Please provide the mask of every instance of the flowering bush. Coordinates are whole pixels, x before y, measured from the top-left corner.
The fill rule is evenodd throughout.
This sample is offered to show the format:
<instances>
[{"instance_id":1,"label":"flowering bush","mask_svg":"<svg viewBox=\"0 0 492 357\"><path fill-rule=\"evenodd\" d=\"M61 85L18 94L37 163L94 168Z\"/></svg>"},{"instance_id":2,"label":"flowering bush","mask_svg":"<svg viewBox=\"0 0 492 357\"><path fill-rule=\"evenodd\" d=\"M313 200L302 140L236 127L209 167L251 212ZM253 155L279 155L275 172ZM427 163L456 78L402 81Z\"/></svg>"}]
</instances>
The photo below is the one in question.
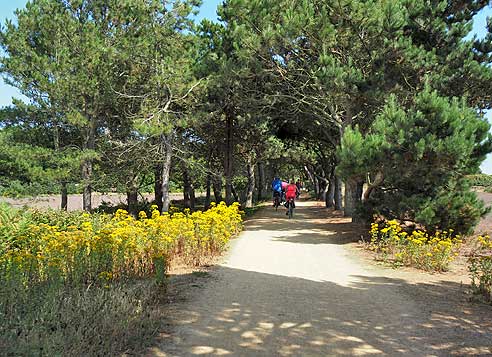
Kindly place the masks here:
<instances>
[{"instance_id":1,"label":"flowering bush","mask_svg":"<svg viewBox=\"0 0 492 357\"><path fill-rule=\"evenodd\" d=\"M162 279L172 260L179 257L191 264L199 264L204 257L219 254L224 248L231 237L239 232L242 220L237 203L227 207L223 202L206 211L166 213L162 214L154 206L150 217L144 212L140 212L139 217L135 218L123 210L118 210L113 216L107 215L71 214L70 225L43 223L45 216L29 212L17 217L17 223L13 222L12 214L0 215L0 232L4 232L0 249L0 273L7 278L20 278L26 283L40 282L57 277L67 282L83 282L106 281L129 277L138 277L157 276L158 281Z\"/></svg>"},{"instance_id":2,"label":"flowering bush","mask_svg":"<svg viewBox=\"0 0 492 357\"><path fill-rule=\"evenodd\" d=\"M396 266L413 266L420 269L436 271L444 271L448 269L449 264L458 253L458 249L462 241L459 235L453 235L453 230L445 231L438 231L433 235L429 235L426 231L420 230L416 230L410 233L405 232L396 220L391 220L381 224L373 223L371 226L371 241L369 245L370 249L376 252L381 259L386 262L391 262Z\"/></svg>"},{"instance_id":3,"label":"flowering bush","mask_svg":"<svg viewBox=\"0 0 492 357\"><path fill-rule=\"evenodd\" d=\"M488 235L484 235L477 238L478 244L478 248L469 256L469 270L471 275L472 287L475 293L483 295L489 302L492 302L492 238Z\"/></svg>"},{"instance_id":4,"label":"flowering bush","mask_svg":"<svg viewBox=\"0 0 492 357\"><path fill-rule=\"evenodd\" d=\"M173 211L161 215L154 206L149 214L141 211L137 219L121 209L113 215L103 214L69 213L56 211L15 210L0 204L0 345L5 355L119 355L130 346L140 348L154 336L162 317L155 303L161 298L165 273L174 259L179 259L191 264L200 264L204 258L218 254L223 250L229 239L241 230L242 220L238 205L227 206L222 202L205 212Z\"/></svg>"}]
</instances>

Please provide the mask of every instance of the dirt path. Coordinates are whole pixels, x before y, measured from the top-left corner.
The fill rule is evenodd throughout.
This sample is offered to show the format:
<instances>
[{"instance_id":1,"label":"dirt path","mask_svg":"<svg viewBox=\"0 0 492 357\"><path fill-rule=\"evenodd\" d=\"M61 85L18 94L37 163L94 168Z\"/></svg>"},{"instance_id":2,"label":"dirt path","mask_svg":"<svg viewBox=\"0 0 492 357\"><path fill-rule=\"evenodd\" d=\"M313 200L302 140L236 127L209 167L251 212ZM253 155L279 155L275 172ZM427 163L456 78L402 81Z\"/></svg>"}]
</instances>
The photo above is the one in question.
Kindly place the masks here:
<instances>
[{"instance_id":1,"label":"dirt path","mask_svg":"<svg viewBox=\"0 0 492 357\"><path fill-rule=\"evenodd\" d=\"M169 331L161 335L158 346L149 351L149 355L164 356L226 355L243 356L276 356L361 355L380 354L392 356L401 355L492 355L492 307L469 302L459 283L438 275L430 276L431 283L424 283L412 278L415 273L394 271L368 264L356 256L349 244L357 233L356 228L346 221L309 202L300 202L294 220L287 220L283 211L276 212L269 207L247 223L244 233L234 242L229 255L221 265L213 269L208 276L195 279L195 283L186 285L180 300L171 305Z\"/></svg>"}]
</instances>

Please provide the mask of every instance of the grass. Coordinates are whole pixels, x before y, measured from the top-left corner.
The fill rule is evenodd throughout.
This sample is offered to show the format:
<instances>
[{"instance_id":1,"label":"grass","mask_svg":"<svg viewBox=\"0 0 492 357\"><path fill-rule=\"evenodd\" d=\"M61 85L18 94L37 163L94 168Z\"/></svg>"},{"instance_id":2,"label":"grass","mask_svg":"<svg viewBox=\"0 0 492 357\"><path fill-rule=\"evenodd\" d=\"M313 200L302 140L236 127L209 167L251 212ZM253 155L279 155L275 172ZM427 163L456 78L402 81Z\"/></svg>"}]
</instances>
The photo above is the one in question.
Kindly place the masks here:
<instances>
[{"instance_id":1,"label":"grass","mask_svg":"<svg viewBox=\"0 0 492 357\"><path fill-rule=\"evenodd\" d=\"M156 287L154 281L129 282L104 286L75 287L61 286L55 287L47 285L36 288L36 291L22 291L21 287L14 291L2 288L0 302L0 347L3 355L49 356L64 355L116 355L125 352L137 353L150 344L159 329L158 298Z\"/></svg>"}]
</instances>

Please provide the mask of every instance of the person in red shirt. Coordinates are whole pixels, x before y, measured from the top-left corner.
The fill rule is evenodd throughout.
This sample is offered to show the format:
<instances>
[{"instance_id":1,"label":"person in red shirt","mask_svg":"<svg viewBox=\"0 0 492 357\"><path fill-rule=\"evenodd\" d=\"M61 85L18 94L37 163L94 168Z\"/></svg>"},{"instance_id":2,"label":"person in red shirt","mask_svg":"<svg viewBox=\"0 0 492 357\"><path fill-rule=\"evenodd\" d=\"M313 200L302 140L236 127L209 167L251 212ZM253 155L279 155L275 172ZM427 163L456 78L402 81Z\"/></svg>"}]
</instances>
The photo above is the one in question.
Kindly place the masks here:
<instances>
[{"instance_id":1,"label":"person in red shirt","mask_svg":"<svg viewBox=\"0 0 492 357\"><path fill-rule=\"evenodd\" d=\"M286 200L286 208L287 206L287 202L291 199L292 199L294 204L293 207L294 209L295 207L295 200L297 196L298 190L298 189L295 183L294 184L294 180L292 180L291 179L290 184L288 184L285 190Z\"/></svg>"}]
</instances>

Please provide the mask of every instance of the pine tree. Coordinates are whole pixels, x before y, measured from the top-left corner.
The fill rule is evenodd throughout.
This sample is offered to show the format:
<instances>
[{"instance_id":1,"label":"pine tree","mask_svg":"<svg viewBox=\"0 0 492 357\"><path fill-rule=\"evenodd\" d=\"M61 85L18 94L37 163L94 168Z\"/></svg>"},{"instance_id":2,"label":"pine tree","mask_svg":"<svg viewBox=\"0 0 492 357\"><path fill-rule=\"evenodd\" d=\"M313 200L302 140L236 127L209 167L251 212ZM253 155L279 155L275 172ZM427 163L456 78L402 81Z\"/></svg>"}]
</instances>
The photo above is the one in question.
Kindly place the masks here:
<instances>
[{"instance_id":1,"label":"pine tree","mask_svg":"<svg viewBox=\"0 0 492 357\"><path fill-rule=\"evenodd\" d=\"M372 124L367 133L363 133L359 128L347 129L343 137L341 149L339 153L340 163L338 169L343 175L363 179L368 173L371 179L362 209L366 218L370 220L375 215L381 215L386 218L413 223L418 226L423 226L432 231L439 229L453 229L460 233L469 233L485 212L483 204L466 184L465 175L478 169L478 165L484 158L484 153L492 151L492 138L488 133L490 126L484 117L467 107L466 101L455 99L451 100L441 97L435 92L426 89L404 106L398 103L395 97L391 98Z\"/></svg>"}]
</instances>

